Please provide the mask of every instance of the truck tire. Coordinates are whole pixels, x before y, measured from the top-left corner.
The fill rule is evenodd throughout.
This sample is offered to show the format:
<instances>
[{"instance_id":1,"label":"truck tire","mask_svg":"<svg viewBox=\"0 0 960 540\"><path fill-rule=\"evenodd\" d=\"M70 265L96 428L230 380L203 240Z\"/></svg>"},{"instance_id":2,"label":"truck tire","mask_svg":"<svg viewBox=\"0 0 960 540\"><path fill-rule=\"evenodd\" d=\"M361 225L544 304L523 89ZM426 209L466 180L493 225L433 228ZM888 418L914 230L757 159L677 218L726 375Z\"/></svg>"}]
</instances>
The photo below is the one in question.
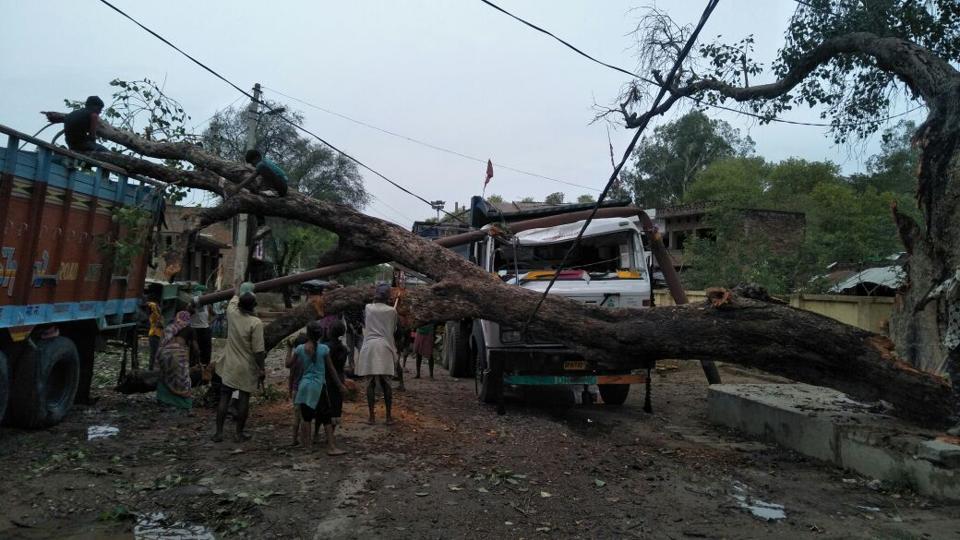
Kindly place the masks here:
<instances>
[{"instance_id":1,"label":"truck tire","mask_svg":"<svg viewBox=\"0 0 960 540\"><path fill-rule=\"evenodd\" d=\"M449 372L452 377L463 378L473 377L475 374L471 364L471 359L469 343L470 332L463 329L466 325L463 321L458 321L450 326L454 331L451 341L452 349L449 359Z\"/></svg>"},{"instance_id":2,"label":"truck tire","mask_svg":"<svg viewBox=\"0 0 960 540\"><path fill-rule=\"evenodd\" d=\"M626 401L630 388L630 384L599 384L599 392L604 404L617 406L622 405Z\"/></svg>"},{"instance_id":3,"label":"truck tire","mask_svg":"<svg viewBox=\"0 0 960 540\"><path fill-rule=\"evenodd\" d=\"M0 422L2 422L7 407L10 387L9 371L7 357L1 350L0 352Z\"/></svg>"},{"instance_id":4,"label":"truck tire","mask_svg":"<svg viewBox=\"0 0 960 540\"><path fill-rule=\"evenodd\" d=\"M12 388L10 408L11 422L19 427L30 428L39 428L52 426L60 422L72 408L79 384L80 372L80 364L77 350L72 341L64 337L58 337L41 341L35 350L29 351L20 358Z\"/></svg>"},{"instance_id":5,"label":"truck tire","mask_svg":"<svg viewBox=\"0 0 960 540\"><path fill-rule=\"evenodd\" d=\"M502 362L497 359L487 359L485 348L481 345L478 349L475 361L477 368L479 383L479 392L478 397L481 402L488 404L497 404L503 388L503 369Z\"/></svg>"}]
</instances>

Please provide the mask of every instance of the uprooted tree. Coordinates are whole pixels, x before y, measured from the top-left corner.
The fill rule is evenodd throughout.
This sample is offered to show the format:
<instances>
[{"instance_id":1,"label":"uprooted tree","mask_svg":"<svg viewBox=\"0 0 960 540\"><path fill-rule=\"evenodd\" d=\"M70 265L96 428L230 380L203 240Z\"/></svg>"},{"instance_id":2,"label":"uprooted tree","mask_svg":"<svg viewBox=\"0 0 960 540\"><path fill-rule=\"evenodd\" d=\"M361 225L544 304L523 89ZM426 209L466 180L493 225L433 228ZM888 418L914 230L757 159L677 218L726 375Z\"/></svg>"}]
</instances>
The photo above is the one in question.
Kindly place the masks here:
<instances>
[{"instance_id":1,"label":"uprooted tree","mask_svg":"<svg viewBox=\"0 0 960 540\"><path fill-rule=\"evenodd\" d=\"M762 115L776 115L796 101L827 106L837 138L868 134L880 127L892 88L902 87L926 105L930 114L913 139L921 154L916 196L924 221L918 224L894 209L894 218L910 257L909 282L898 303L892 334L898 348L887 338L755 296L713 290L707 303L642 310L596 308L558 297L548 298L529 328L532 335L554 339L610 364L626 357L647 360L665 358L720 360L758 368L800 381L834 387L861 399L889 401L900 414L942 423L955 411L949 385L941 378L910 366L945 357L956 373L960 324L960 222L957 218L960 207L960 73L948 62L960 53L960 7L951 0L916 2L912 0L809 0L797 9L788 29L786 43L772 69L775 82L750 86L746 78L763 76L765 69L749 58L749 39L734 45L713 44L700 46L700 60L709 65L708 72L697 71L696 59L687 62L664 102L652 112L633 112L643 102L644 84L663 84L657 68L670 64L686 31L656 12L646 22L642 41L652 81L636 81L620 105L628 129L642 124L643 115L661 115L685 97L701 103L740 102ZM539 294L507 285L444 248L354 209L292 193L281 200L247 194L228 196L223 204L199 213L196 228L245 212L293 218L337 233L340 245L322 261L395 261L430 277L435 284L409 293L404 304L415 324L477 316L509 325L521 325L533 311ZM93 155L134 172L183 186L224 193L224 182L237 182L251 171L245 164L220 160L187 143L159 143L105 125L100 135L152 158L183 160L196 165L193 171L176 170L131 156L101 153ZM326 310L344 309L368 301L370 290L346 287L325 297ZM307 306L268 328L268 341L272 346L314 313ZM60 113L48 113L52 121L63 119Z\"/></svg>"}]
</instances>

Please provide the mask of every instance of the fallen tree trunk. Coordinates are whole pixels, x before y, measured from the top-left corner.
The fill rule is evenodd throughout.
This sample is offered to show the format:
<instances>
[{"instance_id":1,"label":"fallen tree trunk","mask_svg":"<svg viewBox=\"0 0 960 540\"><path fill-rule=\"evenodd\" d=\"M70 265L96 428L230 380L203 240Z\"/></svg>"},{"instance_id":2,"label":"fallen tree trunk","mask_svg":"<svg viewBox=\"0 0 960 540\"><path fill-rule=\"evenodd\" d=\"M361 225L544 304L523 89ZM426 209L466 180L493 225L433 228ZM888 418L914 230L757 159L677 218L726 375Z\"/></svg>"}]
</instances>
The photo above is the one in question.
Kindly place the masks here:
<instances>
[{"instance_id":1,"label":"fallen tree trunk","mask_svg":"<svg viewBox=\"0 0 960 540\"><path fill-rule=\"evenodd\" d=\"M833 387L861 400L888 400L899 415L941 424L948 420L951 404L949 387L943 379L917 370L896 359L889 339L804 310L715 290L707 303L642 310L597 308L556 296L547 298L529 329L533 336L563 343L608 366L635 367L663 358L719 360L760 369L807 383ZM535 292L508 285L451 251L384 221L367 216L353 209L292 193L283 199L240 194L229 198L220 206L199 212L195 229L244 212L295 219L338 233L342 247L400 263L433 279L436 284L409 292L404 305L415 324L466 318L483 318L518 328L530 316L539 297ZM166 144L143 140L129 133L104 129L102 135L147 155L185 159L223 175L231 183L240 180L248 169L203 154L192 145L180 155ZM326 310L341 310L367 302L371 291L349 287L326 294ZM293 332L313 315L301 310L287 321L278 320L267 342L275 345L285 332ZM96 158L115 163L110 153L96 153Z\"/></svg>"}]
</instances>

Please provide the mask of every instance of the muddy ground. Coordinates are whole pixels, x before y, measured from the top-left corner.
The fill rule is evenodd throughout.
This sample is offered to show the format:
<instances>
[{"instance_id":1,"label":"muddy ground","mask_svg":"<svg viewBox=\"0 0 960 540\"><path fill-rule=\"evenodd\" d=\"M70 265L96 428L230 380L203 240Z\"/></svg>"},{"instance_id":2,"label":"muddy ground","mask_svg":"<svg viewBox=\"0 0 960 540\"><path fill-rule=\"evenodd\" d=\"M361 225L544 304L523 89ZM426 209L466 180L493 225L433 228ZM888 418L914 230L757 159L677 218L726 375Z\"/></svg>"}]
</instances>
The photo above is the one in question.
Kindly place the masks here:
<instances>
[{"instance_id":1,"label":"muddy ground","mask_svg":"<svg viewBox=\"0 0 960 540\"><path fill-rule=\"evenodd\" d=\"M292 414L283 389L285 375L279 355L269 357L271 393L254 404L250 425L253 441L212 443L213 412L200 408L188 416L159 408L150 395L123 396L101 389L96 404L77 408L60 426L44 431L0 430L0 538L120 538L176 530L182 537L319 538L539 538L543 537L734 538L951 538L960 536L960 506L917 497L902 486L883 485L710 425L706 420L706 385L696 363L663 363L653 383L654 414L643 413L643 389L635 386L626 406L574 405L568 393L532 395L509 401L506 417L476 403L473 380L454 380L438 367L436 380L408 378L406 393L396 395L396 426L366 425L364 403L347 403L341 441L350 454L338 458L290 447ZM763 382L762 375L723 367L724 382ZM119 428L115 435L88 440L88 428L101 425ZM767 521L780 510L775 505L783 505L784 519Z\"/></svg>"}]
</instances>

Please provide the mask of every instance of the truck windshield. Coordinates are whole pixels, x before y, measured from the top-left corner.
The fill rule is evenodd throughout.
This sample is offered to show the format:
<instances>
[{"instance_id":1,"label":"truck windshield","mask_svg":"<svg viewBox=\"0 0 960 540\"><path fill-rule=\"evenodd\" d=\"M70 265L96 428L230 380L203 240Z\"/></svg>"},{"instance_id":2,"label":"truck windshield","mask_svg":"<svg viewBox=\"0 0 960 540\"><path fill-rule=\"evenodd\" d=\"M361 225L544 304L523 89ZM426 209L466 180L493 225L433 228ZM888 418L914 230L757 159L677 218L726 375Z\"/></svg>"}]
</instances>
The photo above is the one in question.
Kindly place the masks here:
<instances>
[{"instance_id":1,"label":"truck windshield","mask_svg":"<svg viewBox=\"0 0 960 540\"><path fill-rule=\"evenodd\" d=\"M583 238L565 265L566 270L580 270L589 275L591 279L643 279L643 269L639 267L634 241L637 233L626 231L617 233ZM573 241L533 246L520 244L500 243L496 248L493 269L506 281L518 275L522 276L532 271L557 270Z\"/></svg>"}]
</instances>

